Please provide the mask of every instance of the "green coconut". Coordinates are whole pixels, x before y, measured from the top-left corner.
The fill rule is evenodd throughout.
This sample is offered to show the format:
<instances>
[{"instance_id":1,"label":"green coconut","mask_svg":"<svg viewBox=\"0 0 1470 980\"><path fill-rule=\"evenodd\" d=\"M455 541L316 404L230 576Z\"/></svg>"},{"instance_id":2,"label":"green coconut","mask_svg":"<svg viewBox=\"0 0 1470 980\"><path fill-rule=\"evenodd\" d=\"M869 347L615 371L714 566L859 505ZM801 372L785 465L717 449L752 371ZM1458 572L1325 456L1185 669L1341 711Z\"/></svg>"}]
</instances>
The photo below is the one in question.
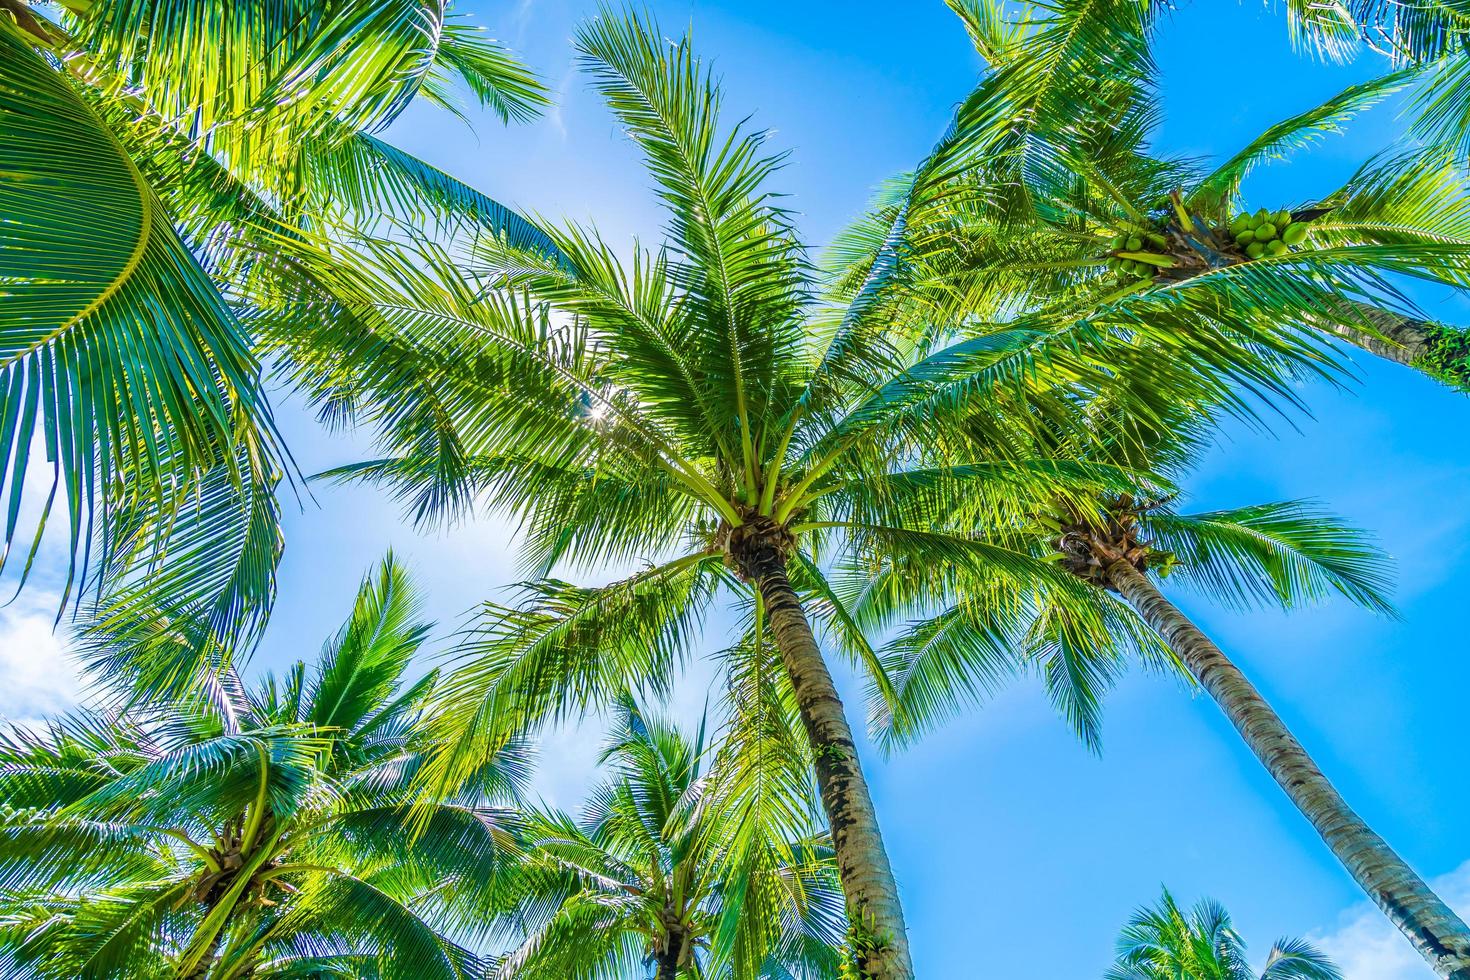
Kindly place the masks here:
<instances>
[{"instance_id":1,"label":"green coconut","mask_svg":"<svg viewBox=\"0 0 1470 980\"><path fill-rule=\"evenodd\" d=\"M1125 249L1127 244L1127 236L1119 234L1112 238L1110 244L1113 251L1121 251Z\"/></svg>"},{"instance_id":2,"label":"green coconut","mask_svg":"<svg viewBox=\"0 0 1470 980\"><path fill-rule=\"evenodd\" d=\"M1245 247L1256 240L1256 235L1254 231L1247 229L1235 236L1236 243L1241 247Z\"/></svg>"},{"instance_id":3,"label":"green coconut","mask_svg":"<svg viewBox=\"0 0 1470 980\"><path fill-rule=\"evenodd\" d=\"M1301 222L1294 222L1287 225L1281 233L1281 239L1287 246L1296 246L1305 240L1308 230L1306 224Z\"/></svg>"},{"instance_id":4,"label":"green coconut","mask_svg":"<svg viewBox=\"0 0 1470 980\"><path fill-rule=\"evenodd\" d=\"M1232 234L1237 235L1251 227L1251 216L1247 214L1241 213L1234 216L1229 223L1229 229Z\"/></svg>"},{"instance_id":5,"label":"green coconut","mask_svg":"<svg viewBox=\"0 0 1470 980\"><path fill-rule=\"evenodd\" d=\"M1273 217L1273 222L1279 228L1283 228L1291 223L1291 215L1288 210L1284 209L1276 211Z\"/></svg>"},{"instance_id":6,"label":"green coconut","mask_svg":"<svg viewBox=\"0 0 1470 980\"><path fill-rule=\"evenodd\" d=\"M1277 233L1277 229L1275 225L1267 221L1255 229L1255 236L1257 241L1268 241L1276 237Z\"/></svg>"},{"instance_id":7,"label":"green coconut","mask_svg":"<svg viewBox=\"0 0 1470 980\"><path fill-rule=\"evenodd\" d=\"M1279 239L1268 242L1266 245L1266 254L1270 256L1278 256L1286 254L1289 250L1285 242Z\"/></svg>"},{"instance_id":8,"label":"green coconut","mask_svg":"<svg viewBox=\"0 0 1470 980\"><path fill-rule=\"evenodd\" d=\"M1251 259L1260 258L1265 252L1266 244L1260 241L1256 241L1249 244L1246 249L1246 253Z\"/></svg>"},{"instance_id":9,"label":"green coconut","mask_svg":"<svg viewBox=\"0 0 1470 980\"><path fill-rule=\"evenodd\" d=\"M1143 239L1136 234L1127 238L1126 243L1126 249L1129 251L1136 251L1142 248L1143 244Z\"/></svg>"},{"instance_id":10,"label":"green coconut","mask_svg":"<svg viewBox=\"0 0 1470 980\"><path fill-rule=\"evenodd\" d=\"M1253 216L1253 226L1257 227L1264 223L1269 222L1272 216L1265 208L1260 208Z\"/></svg>"}]
</instances>

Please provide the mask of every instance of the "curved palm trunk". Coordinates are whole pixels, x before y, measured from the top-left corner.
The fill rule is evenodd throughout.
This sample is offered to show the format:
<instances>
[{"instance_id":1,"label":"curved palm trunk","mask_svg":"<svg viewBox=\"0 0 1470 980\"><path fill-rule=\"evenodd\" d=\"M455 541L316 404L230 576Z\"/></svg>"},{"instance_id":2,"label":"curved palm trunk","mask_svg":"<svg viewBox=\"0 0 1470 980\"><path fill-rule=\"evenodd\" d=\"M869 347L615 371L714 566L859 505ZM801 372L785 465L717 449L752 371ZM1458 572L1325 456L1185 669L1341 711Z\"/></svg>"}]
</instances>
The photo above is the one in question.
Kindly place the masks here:
<instances>
[{"instance_id":1,"label":"curved palm trunk","mask_svg":"<svg viewBox=\"0 0 1470 980\"><path fill-rule=\"evenodd\" d=\"M1344 867L1429 963L1438 976L1450 980L1470 980L1470 929L1346 803L1270 706L1234 664L1140 572L1125 561L1114 562L1107 570L1109 581L1173 649L1238 730L1246 743L1302 813L1307 817Z\"/></svg>"},{"instance_id":2,"label":"curved palm trunk","mask_svg":"<svg viewBox=\"0 0 1470 980\"><path fill-rule=\"evenodd\" d=\"M874 808L842 704L799 599L789 581L784 558L776 546L764 543L751 547L743 557L743 567L760 592L783 663L791 679L802 721L812 745L821 799L828 820L850 921L878 940L871 948L854 951L864 976L879 980L910 980L914 976L896 884L882 840Z\"/></svg>"}]
</instances>

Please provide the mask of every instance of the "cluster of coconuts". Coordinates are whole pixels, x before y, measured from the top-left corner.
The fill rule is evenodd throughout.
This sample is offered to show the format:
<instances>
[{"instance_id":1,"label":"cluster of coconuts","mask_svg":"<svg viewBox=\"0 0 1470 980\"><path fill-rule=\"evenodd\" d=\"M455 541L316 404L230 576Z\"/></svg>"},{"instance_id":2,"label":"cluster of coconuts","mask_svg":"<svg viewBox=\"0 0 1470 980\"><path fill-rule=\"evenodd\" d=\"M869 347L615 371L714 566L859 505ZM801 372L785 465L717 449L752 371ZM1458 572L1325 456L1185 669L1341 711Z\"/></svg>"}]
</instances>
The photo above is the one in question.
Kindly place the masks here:
<instances>
[{"instance_id":1,"label":"cluster of coconuts","mask_svg":"<svg viewBox=\"0 0 1470 980\"><path fill-rule=\"evenodd\" d=\"M1109 256L1107 260L1108 267L1126 277L1138 278L1153 277L1161 269L1173 267L1176 263L1173 258L1154 249L1166 249L1168 245L1166 237L1150 230L1136 229L1117 234L1111 239Z\"/></svg>"},{"instance_id":2,"label":"cluster of coconuts","mask_svg":"<svg viewBox=\"0 0 1470 980\"><path fill-rule=\"evenodd\" d=\"M1270 212L1263 208L1253 213L1239 213L1230 221L1229 230L1237 245L1251 259L1267 256L1279 256L1285 254L1291 247L1300 244L1307 236L1306 222L1293 221L1290 212L1286 210Z\"/></svg>"}]
</instances>

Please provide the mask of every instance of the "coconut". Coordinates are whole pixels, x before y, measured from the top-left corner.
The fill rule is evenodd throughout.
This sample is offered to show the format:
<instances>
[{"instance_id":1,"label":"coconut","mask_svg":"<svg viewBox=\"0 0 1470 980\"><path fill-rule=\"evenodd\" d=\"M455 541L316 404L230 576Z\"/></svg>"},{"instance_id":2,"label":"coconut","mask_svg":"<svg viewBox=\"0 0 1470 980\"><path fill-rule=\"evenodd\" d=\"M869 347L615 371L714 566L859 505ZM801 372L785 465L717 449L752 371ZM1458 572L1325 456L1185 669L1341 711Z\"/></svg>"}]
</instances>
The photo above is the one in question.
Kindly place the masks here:
<instances>
[{"instance_id":1,"label":"coconut","mask_svg":"<svg viewBox=\"0 0 1470 980\"><path fill-rule=\"evenodd\" d=\"M1256 235L1254 231L1247 229L1236 235L1235 240L1240 247L1245 247L1256 240Z\"/></svg>"},{"instance_id":2,"label":"coconut","mask_svg":"<svg viewBox=\"0 0 1470 980\"><path fill-rule=\"evenodd\" d=\"M1270 256L1278 256L1286 254L1289 250L1285 242L1279 239L1268 242L1266 245L1266 254Z\"/></svg>"},{"instance_id":3,"label":"coconut","mask_svg":"<svg viewBox=\"0 0 1470 980\"><path fill-rule=\"evenodd\" d=\"M1288 210L1283 209L1276 212L1273 216L1273 222L1279 228L1283 228L1291 222L1291 215Z\"/></svg>"},{"instance_id":4,"label":"coconut","mask_svg":"<svg viewBox=\"0 0 1470 980\"><path fill-rule=\"evenodd\" d=\"M1259 226L1255 230L1255 236L1257 241L1268 241L1276 237L1277 230L1274 224L1267 222Z\"/></svg>"},{"instance_id":5,"label":"coconut","mask_svg":"<svg viewBox=\"0 0 1470 980\"><path fill-rule=\"evenodd\" d=\"M1129 251L1136 251L1142 248L1143 244L1143 239L1136 235L1129 237L1126 242L1126 249Z\"/></svg>"},{"instance_id":6,"label":"coconut","mask_svg":"<svg viewBox=\"0 0 1470 980\"><path fill-rule=\"evenodd\" d=\"M1252 259L1261 257L1265 252L1266 244L1260 241L1256 241L1249 244L1246 249L1246 254Z\"/></svg>"},{"instance_id":7,"label":"coconut","mask_svg":"<svg viewBox=\"0 0 1470 980\"><path fill-rule=\"evenodd\" d=\"M1305 240L1308 230L1306 224L1301 222L1294 222L1287 225L1281 233L1281 239L1287 246L1296 246Z\"/></svg>"}]
</instances>

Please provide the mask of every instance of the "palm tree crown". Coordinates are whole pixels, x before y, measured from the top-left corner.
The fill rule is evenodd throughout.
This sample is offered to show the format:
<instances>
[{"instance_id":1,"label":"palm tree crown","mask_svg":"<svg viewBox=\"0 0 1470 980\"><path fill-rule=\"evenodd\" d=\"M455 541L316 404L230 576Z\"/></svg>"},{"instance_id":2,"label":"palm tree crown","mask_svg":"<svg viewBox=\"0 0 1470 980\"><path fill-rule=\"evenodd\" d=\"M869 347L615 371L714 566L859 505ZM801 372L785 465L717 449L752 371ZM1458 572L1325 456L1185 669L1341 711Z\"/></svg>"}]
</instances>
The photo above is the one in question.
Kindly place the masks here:
<instances>
[{"instance_id":1,"label":"palm tree crown","mask_svg":"<svg viewBox=\"0 0 1470 980\"><path fill-rule=\"evenodd\" d=\"M103 714L71 715L38 736L14 729L0 747L0 799L5 807L0 866L5 911L0 923L0 966L6 976L88 978L297 976L462 977L479 974L481 963L452 933L472 936L496 909L503 873L518 853L512 804L528 770L516 745L488 757L460 795L425 802L409 787L425 750L420 722L434 677L407 684L403 675L428 630L416 617L417 599L401 568L390 559L363 584L350 619L327 644L312 671L303 663L247 692L230 673L206 700L173 704L135 718ZM402 827L412 800L423 814L417 838Z\"/></svg>"},{"instance_id":2,"label":"palm tree crown","mask_svg":"<svg viewBox=\"0 0 1470 980\"><path fill-rule=\"evenodd\" d=\"M618 724L601 757L613 776L593 792L581 821L553 811L535 814L528 820L526 888L519 902L526 938L500 961L496 975L508 978L570 978L637 975L647 970L660 980L684 977L776 978L832 976L838 968L844 925L839 887L829 848L819 836L767 843L784 857L765 867L749 865L748 857L759 852L740 840L743 826L725 798L720 757L707 768L702 733L692 741L661 720L647 717L629 701L620 708Z\"/></svg>"},{"instance_id":3,"label":"palm tree crown","mask_svg":"<svg viewBox=\"0 0 1470 980\"><path fill-rule=\"evenodd\" d=\"M1156 905L1137 910L1119 938L1116 963L1105 975L1105 980L1342 980L1342 975L1325 956L1310 943L1300 939L1282 939L1273 944L1259 973L1249 965L1245 945L1233 928L1229 914L1216 902L1204 899L1186 913L1166 889Z\"/></svg>"}]
</instances>

